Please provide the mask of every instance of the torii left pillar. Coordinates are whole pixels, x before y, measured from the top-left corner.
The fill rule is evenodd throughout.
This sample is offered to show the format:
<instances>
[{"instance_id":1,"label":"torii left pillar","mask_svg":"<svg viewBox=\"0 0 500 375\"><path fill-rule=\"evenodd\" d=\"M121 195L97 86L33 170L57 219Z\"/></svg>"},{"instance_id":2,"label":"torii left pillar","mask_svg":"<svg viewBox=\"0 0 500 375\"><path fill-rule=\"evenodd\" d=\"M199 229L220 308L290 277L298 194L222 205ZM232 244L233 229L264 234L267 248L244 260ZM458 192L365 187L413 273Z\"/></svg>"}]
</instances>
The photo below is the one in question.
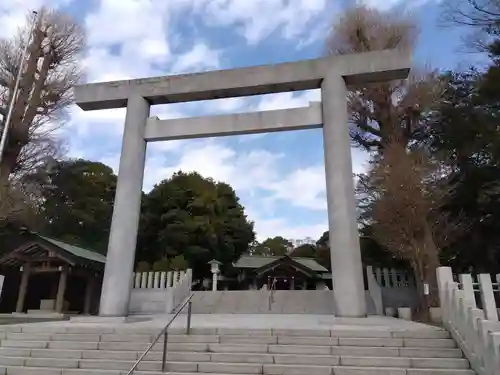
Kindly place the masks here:
<instances>
[{"instance_id":1,"label":"torii left pillar","mask_svg":"<svg viewBox=\"0 0 500 375\"><path fill-rule=\"evenodd\" d=\"M146 142L144 138L144 129L150 110L150 106L147 100L140 96L133 96L128 99L117 186L105 270L101 295L99 315L104 316L118 317L127 316L133 279L133 271L141 202L146 150Z\"/></svg>"}]
</instances>

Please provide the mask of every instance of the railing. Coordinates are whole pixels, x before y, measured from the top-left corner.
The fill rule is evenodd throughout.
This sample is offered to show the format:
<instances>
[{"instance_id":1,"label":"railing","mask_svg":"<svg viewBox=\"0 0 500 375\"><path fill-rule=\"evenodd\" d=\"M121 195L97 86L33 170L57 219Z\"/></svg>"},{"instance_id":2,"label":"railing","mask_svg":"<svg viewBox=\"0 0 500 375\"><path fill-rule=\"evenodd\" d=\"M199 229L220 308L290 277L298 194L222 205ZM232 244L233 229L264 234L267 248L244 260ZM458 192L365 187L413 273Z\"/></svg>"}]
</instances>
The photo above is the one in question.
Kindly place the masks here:
<instances>
[{"instance_id":1,"label":"railing","mask_svg":"<svg viewBox=\"0 0 500 375\"><path fill-rule=\"evenodd\" d=\"M500 307L500 274L495 275L481 274L477 275L467 274L463 274L459 275L455 275L454 281L459 282L460 288L474 304L474 306L483 309L486 319L495 321L499 321L498 310ZM492 277L494 281L492 283Z\"/></svg>"},{"instance_id":2,"label":"railing","mask_svg":"<svg viewBox=\"0 0 500 375\"><path fill-rule=\"evenodd\" d=\"M167 304L167 313L174 311L183 301L191 295L192 283L192 270L188 269L178 280L174 287L170 288L169 301Z\"/></svg>"},{"instance_id":3,"label":"railing","mask_svg":"<svg viewBox=\"0 0 500 375\"><path fill-rule=\"evenodd\" d=\"M176 285L182 278L187 271L171 271L167 272L134 272L133 277L134 282L132 287L135 289L165 289Z\"/></svg>"},{"instance_id":4,"label":"railing","mask_svg":"<svg viewBox=\"0 0 500 375\"><path fill-rule=\"evenodd\" d=\"M146 350L135 363L126 375L130 375L134 373L140 363L156 344L163 335L164 337L162 359L162 372L166 371L167 348L168 336L168 329L173 322L182 311L186 305L188 306L187 321L186 334L190 334L191 322L192 304L191 300L195 293L191 293L191 294L179 307L174 315L156 337Z\"/></svg>"},{"instance_id":5,"label":"railing","mask_svg":"<svg viewBox=\"0 0 500 375\"><path fill-rule=\"evenodd\" d=\"M473 282L470 274L459 275L460 283L455 282L453 276L451 268L441 266L437 271L439 292L443 324L450 332L470 362L472 368L480 375L497 375L500 368L500 327L494 294L493 284L490 275L484 274L478 276L483 310L477 307Z\"/></svg>"},{"instance_id":6,"label":"railing","mask_svg":"<svg viewBox=\"0 0 500 375\"><path fill-rule=\"evenodd\" d=\"M134 276L134 288L132 289L129 307L130 314L168 314L173 313L179 305L183 303L187 297L191 294L192 284L192 270L189 269L184 272L170 272L162 277L160 273L137 273ZM158 283L157 280L166 281L166 283Z\"/></svg>"},{"instance_id":7,"label":"railing","mask_svg":"<svg viewBox=\"0 0 500 375\"><path fill-rule=\"evenodd\" d=\"M415 285L415 281L411 272L405 270L401 270L385 268L373 268L372 272L376 280L381 287L390 288L400 288L411 287Z\"/></svg>"},{"instance_id":8,"label":"railing","mask_svg":"<svg viewBox=\"0 0 500 375\"><path fill-rule=\"evenodd\" d=\"M276 282L277 282L276 278L274 278L270 288L270 291L268 301L268 309L270 312L272 308L272 304L274 301L274 293L276 289Z\"/></svg>"},{"instance_id":9,"label":"railing","mask_svg":"<svg viewBox=\"0 0 500 375\"><path fill-rule=\"evenodd\" d=\"M418 295L414 277L411 271L405 270L400 270L388 268L378 268L367 265L366 272L366 277L367 285L370 296L373 301L373 312L379 315L389 314L393 315L395 310L401 307L415 308L418 304Z\"/></svg>"},{"instance_id":10,"label":"railing","mask_svg":"<svg viewBox=\"0 0 500 375\"><path fill-rule=\"evenodd\" d=\"M375 313L378 315L384 315L384 309L382 289L380 285L375 276L375 274L372 266L367 266L366 268L367 278L368 290L371 297L373 301Z\"/></svg>"}]
</instances>

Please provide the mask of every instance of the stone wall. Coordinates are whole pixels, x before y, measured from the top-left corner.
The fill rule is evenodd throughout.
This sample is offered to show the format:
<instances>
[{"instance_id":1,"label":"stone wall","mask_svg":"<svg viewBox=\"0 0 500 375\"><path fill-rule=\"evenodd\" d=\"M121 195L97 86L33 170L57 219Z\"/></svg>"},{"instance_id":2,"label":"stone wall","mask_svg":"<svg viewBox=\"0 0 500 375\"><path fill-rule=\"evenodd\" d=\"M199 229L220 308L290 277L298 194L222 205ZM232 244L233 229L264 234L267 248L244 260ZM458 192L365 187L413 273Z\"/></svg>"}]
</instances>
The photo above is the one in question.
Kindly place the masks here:
<instances>
[{"instance_id":1,"label":"stone wall","mask_svg":"<svg viewBox=\"0 0 500 375\"><path fill-rule=\"evenodd\" d=\"M207 291L195 292L193 299L193 313L206 314L215 314L217 313L224 314L266 313L313 314L333 314L335 309L333 299L332 291L324 290L309 290L283 291L279 290L274 292L270 303L270 293L267 291Z\"/></svg>"},{"instance_id":2,"label":"stone wall","mask_svg":"<svg viewBox=\"0 0 500 375\"><path fill-rule=\"evenodd\" d=\"M151 314L166 313L167 303L169 299L170 289L132 289L129 307L129 314Z\"/></svg>"}]
</instances>

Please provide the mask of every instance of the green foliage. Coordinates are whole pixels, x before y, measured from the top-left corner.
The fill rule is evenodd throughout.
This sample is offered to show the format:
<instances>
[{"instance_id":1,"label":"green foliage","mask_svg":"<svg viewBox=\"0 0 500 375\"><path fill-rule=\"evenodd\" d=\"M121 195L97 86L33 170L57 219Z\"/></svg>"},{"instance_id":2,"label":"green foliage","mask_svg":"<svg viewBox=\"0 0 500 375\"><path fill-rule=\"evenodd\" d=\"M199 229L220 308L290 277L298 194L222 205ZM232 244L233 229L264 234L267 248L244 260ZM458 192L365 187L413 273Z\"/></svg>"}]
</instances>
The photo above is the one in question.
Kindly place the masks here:
<instances>
[{"instance_id":1,"label":"green foliage","mask_svg":"<svg viewBox=\"0 0 500 375\"><path fill-rule=\"evenodd\" d=\"M500 124L498 120L500 113L500 85L498 80L500 76L498 60L494 57L492 65L484 74L473 70L465 73L448 73L443 77L448 85L437 111L429 118L426 139L433 154L449 167L452 182L456 185L454 193L443 208L454 218L462 218L467 228L459 236L455 236L447 247L442 250L442 263L451 265L458 271L497 272L500 268ZM499 50L497 42L490 50L498 55Z\"/></svg>"},{"instance_id":2,"label":"green foliage","mask_svg":"<svg viewBox=\"0 0 500 375\"><path fill-rule=\"evenodd\" d=\"M173 270L177 271L181 270L185 270L189 268L189 266L183 255L179 255L169 258L165 257L153 263L151 270L156 272L159 271L169 271ZM148 263L146 262L138 262L141 263Z\"/></svg>"},{"instance_id":3,"label":"green foliage","mask_svg":"<svg viewBox=\"0 0 500 375\"><path fill-rule=\"evenodd\" d=\"M215 258L222 263L222 271L227 268L247 250L249 245L254 239L253 223L248 221L243 208L233 189L227 184L204 178L197 173L185 173L179 172L154 187L143 199L139 234L137 259L153 263L166 257L171 258L182 255L196 277L210 276L210 269L207 262ZM175 267L184 267L179 257Z\"/></svg>"},{"instance_id":4,"label":"green foliage","mask_svg":"<svg viewBox=\"0 0 500 375\"><path fill-rule=\"evenodd\" d=\"M111 168L101 163L78 159L57 162L48 173L48 179L42 191L43 202L40 210L43 222L42 233L51 237L58 238L102 253L106 252L113 207L113 203L117 179Z\"/></svg>"},{"instance_id":5,"label":"green foliage","mask_svg":"<svg viewBox=\"0 0 500 375\"><path fill-rule=\"evenodd\" d=\"M363 264L382 267L408 268L406 263L395 258L393 254L388 251L375 240L371 226L367 225L361 228L359 232L360 236L360 246ZM316 261L325 267L331 270L330 255L329 232L326 230L316 243L316 252L315 257Z\"/></svg>"},{"instance_id":6,"label":"green foliage","mask_svg":"<svg viewBox=\"0 0 500 375\"><path fill-rule=\"evenodd\" d=\"M316 248L316 252L315 259L319 264L331 271L331 255L329 246L327 247L321 246L317 246Z\"/></svg>"},{"instance_id":7,"label":"green foliage","mask_svg":"<svg viewBox=\"0 0 500 375\"><path fill-rule=\"evenodd\" d=\"M401 269L402 268L408 268L409 266L406 262L397 258L394 253L390 252L376 241L373 232L373 228L368 225L360 228L360 245L363 265L370 265L378 267L395 268Z\"/></svg>"},{"instance_id":8,"label":"green foliage","mask_svg":"<svg viewBox=\"0 0 500 375\"><path fill-rule=\"evenodd\" d=\"M141 272L148 272L152 270L150 265L148 262L143 261L139 262L138 262L135 273L136 272L140 273Z\"/></svg>"},{"instance_id":9,"label":"green foliage","mask_svg":"<svg viewBox=\"0 0 500 375\"><path fill-rule=\"evenodd\" d=\"M303 244L292 250L290 254L291 257L303 257L314 258L316 255L316 247L313 245L307 244Z\"/></svg>"},{"instance_id":10,"label":"green foliage","mask_svg":"<svg viewBox=\"0 0 500 375\"><path fill-rule=\"evenodd\" d=\"M266 240L259 244L257 244L253 250L253 255L276 256L282 256L288 253L288 249L293 246L291 242L284 238L280 236L275 237L266 239Z\"/></svg>"},{"instance_id":11,"label":"green foliage","mask_svg":"<svg viewBox=\"0 0 500 375\"><path fill-rule=\"evenodd\" d=\"M156 272L158 271L162 271L167 272L171 270L170 265L170 260L166 257L154 262L154 263L151 270ZM146 262L138 262L141 263L148 263Z\"/></svg>"},{"instance_id":12,"label":"green foliage","mask_svg":"<svg viewBox=\"0 0 500 375\"><path fill-rule=\"evenodd\" d=\"M316 243L316 246L319 247L329 247L329 231L325 231L320 238Z\"/></svg>"},{"instance_id":13,"label":"green foliage","mask_svg":"<svg viewBox=\"0 0 500 375\"><path fill-rule=\"evenodd\" d=\"M180 270L185 270L190 267L189 266L186 260L183 255L177 255L170 260L170 269L173 270L179 271Z\"/></svg>"}]
</instances>

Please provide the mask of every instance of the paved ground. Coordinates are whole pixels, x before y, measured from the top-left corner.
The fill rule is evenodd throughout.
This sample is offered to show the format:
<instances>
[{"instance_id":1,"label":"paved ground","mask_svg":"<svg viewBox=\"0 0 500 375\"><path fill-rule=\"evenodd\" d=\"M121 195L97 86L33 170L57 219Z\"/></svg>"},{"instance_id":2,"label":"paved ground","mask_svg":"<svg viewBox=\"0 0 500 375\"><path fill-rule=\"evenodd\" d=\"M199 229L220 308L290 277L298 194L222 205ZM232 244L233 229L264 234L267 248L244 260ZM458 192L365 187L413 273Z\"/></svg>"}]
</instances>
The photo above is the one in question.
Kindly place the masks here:
<instances>
[{"instance_id":1,"label":"paved ground","mask_svg":"<svg viewBox=\"0 0 500 375\"><path fill-rule=\"evenodd\" d=\"M288 314L193 314L192 319L192 327L209 328L247 328L252 329L265 328L288 329L332 329L361 330L411 330L434 329L438 328L419 323L406 321L394 318L379 316L371 316L367 318L338 318L333 316L323 315L302 314L298 315ZM69 326L93 326L138 328L156 328L161 329L170 320L170 315L142 317L143 321L127 322L119 318L81 317L71 321L34 323L38 326L56 326L60 327ZM172 327L186 327L186 315L181 315L173 322Z\"/></svg>"}]
</instances>

